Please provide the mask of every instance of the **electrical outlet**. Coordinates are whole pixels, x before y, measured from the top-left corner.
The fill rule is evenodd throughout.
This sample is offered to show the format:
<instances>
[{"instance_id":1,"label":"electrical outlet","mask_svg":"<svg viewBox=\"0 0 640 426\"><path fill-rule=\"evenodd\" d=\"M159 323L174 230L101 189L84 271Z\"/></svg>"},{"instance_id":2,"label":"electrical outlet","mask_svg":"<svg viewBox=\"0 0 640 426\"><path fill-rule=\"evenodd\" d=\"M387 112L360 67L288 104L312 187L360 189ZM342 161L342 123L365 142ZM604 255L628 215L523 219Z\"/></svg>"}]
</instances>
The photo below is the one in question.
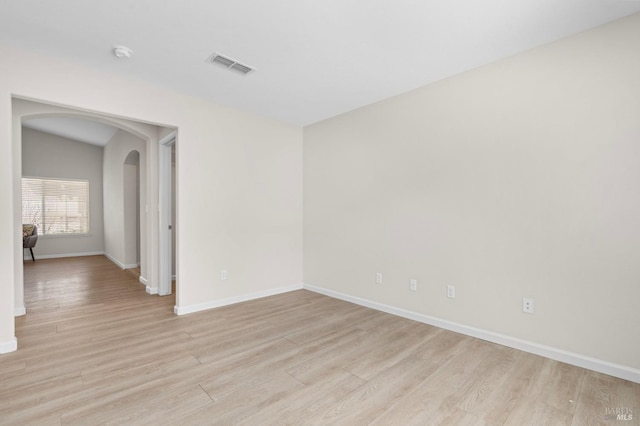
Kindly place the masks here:
<instances>
[{"instance_id":1,"label":"electrical outlet","mask_svg":"<svg viewBox=\"0 0 640 426\"><path fill-rule=\"evenodd\" d=\"M447 297L450 298L454 299L456 297L455 292L455 287L450 285L447 288Z\"/></svg>"},{"instance_id":2,"label":"electrical outlet","mask_svg":"<svg viewBox=\"0 0 640 426\"><path fill-rule=\"evenodd\" d=\"M383 280L382 273L376 273L375 280L376 283L378 284L382 284Z\"/></svg>"},{"instance_id":3,"label":"electrical outlet","mask_svg":"<svg viewBox=\"0 0 640 426\"><path fill-rule=\"evenodd\" d=\"M412 291L417 291L417 280L415 279L410 279L409 284L409 289Z\"/></svg>"},{"instance_id":4,"label":"electrical outlet","mask_svg":"<svg viewBox=\"0 0 640 426\"><path fill-rule=\"evenodd\" d=\"M226 281L228 278L228 274L226 270L221 270L220 273L220 280L222 281Z\"/></svg>"},{"instance_id":5,"label":"electrical outlet","mask_svg":"<svg viewBox=\"0 0 640 426\"><path fill-rule=\"evenodd\" d=\"M533 314L534 312L534 303L533 299L531 299L523 298L522 305L522 311L525 313Z\"/></svg>"}]
</instances>

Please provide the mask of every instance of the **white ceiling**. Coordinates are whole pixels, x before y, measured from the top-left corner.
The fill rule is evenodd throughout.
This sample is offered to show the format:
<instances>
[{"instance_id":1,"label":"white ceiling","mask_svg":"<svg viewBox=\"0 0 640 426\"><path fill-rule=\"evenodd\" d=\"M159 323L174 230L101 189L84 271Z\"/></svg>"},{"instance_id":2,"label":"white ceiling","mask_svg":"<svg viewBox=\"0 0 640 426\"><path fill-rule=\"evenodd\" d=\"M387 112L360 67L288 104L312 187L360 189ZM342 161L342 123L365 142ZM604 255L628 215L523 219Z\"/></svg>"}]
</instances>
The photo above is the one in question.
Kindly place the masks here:
<instances>
[{"instance_id":1,"label":"white ceiling","mask_svg":"<svg viewBox=\"0 0 640 426\"><path fill-rule=\"evenodd\" d=\"M439 0L274 0L270 1L242 0L120 0L98 1L76 0L0 0L0 42L22 46L110 72L155 83L194 96L298 125L306 125L471 69L639 11L640 2L628 0ZM258 69L245 77L204 62L215 51ZM114 45L126 45L135 52L130 60L117 59L112 53Z\"/></svg>"},{"instance_id":2,"label":"white ceiling","mask_svg":"<svg viewBox=\"0 0 640 426\"><path fill-rule=\"evenodd\" d=\"M47 117L43 118L37 118L23 121L23 126L62 137L103 147L106 146L118 129L116 127L95 121L83 119L60 117Z\"/></svg>"}]
</instances>

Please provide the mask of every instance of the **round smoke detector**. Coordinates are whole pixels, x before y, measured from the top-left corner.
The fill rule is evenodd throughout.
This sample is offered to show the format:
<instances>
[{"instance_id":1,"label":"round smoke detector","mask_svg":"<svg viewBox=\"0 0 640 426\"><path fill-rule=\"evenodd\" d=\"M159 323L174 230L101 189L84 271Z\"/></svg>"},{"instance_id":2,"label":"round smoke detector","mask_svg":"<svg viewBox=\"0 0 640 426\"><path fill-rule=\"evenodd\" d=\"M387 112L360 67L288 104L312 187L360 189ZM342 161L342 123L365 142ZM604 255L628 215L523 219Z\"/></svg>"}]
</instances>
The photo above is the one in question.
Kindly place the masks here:
<instances>
[{"instance_id":1,"label":"round smoke detector","mask_svg":"<svg viewBox=\"0 0 640 426\"><path fill-rule=\"evenodd\" d=\"M133 51L127 47L123 46L115 46L113 50L114 55L119 58L128 59L133 55Z\"/></svg>"}]
</instances>

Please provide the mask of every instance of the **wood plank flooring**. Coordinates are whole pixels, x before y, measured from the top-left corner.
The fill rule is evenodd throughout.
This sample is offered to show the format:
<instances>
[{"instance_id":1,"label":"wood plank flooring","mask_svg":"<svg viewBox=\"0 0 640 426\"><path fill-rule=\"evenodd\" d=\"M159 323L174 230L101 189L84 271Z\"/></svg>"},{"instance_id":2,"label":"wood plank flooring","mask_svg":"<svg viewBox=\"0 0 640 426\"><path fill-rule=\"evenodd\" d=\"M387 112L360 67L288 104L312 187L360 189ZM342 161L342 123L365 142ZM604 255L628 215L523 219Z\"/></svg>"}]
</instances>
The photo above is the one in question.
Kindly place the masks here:
<instances>
[{"instance_id":1,"label":"wood plank flooring","mask_svg":"<svg viewBox=\"0 0 640 426\"><path fill-rule=\"evenodd\" d=\"M15 319L19 351L0 356L0 425L440 425L640 425L640 385L322 296L303 290L181 317L173 315L174 297L148 296L133 274L118 268L102 256L25 262L25 298L28 315ZM612 410L631 409L632 420L617 420Z\"/></svg>"}]
</instances>

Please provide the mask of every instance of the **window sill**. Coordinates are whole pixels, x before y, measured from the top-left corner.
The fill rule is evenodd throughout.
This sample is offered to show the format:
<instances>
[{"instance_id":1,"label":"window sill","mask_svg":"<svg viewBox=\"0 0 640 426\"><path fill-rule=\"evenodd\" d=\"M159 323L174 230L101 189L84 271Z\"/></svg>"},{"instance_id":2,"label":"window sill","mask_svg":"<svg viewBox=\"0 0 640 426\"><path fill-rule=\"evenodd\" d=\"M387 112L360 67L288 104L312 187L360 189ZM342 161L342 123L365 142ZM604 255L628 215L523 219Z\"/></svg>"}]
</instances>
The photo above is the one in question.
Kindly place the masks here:
<instances>
[{"instance_id":1,"label":"window sill","mask_svg":"<svg viewBox=\"0 0 640 426\"><path fill-rule=\"evenodd\" d=\"M40 234L39 233L38 238L47 239L53 239L64 238L62 239L71 238L85 238L92 237L92 233L86 233L84 234Z\"/></svg>"}]
</instances>

